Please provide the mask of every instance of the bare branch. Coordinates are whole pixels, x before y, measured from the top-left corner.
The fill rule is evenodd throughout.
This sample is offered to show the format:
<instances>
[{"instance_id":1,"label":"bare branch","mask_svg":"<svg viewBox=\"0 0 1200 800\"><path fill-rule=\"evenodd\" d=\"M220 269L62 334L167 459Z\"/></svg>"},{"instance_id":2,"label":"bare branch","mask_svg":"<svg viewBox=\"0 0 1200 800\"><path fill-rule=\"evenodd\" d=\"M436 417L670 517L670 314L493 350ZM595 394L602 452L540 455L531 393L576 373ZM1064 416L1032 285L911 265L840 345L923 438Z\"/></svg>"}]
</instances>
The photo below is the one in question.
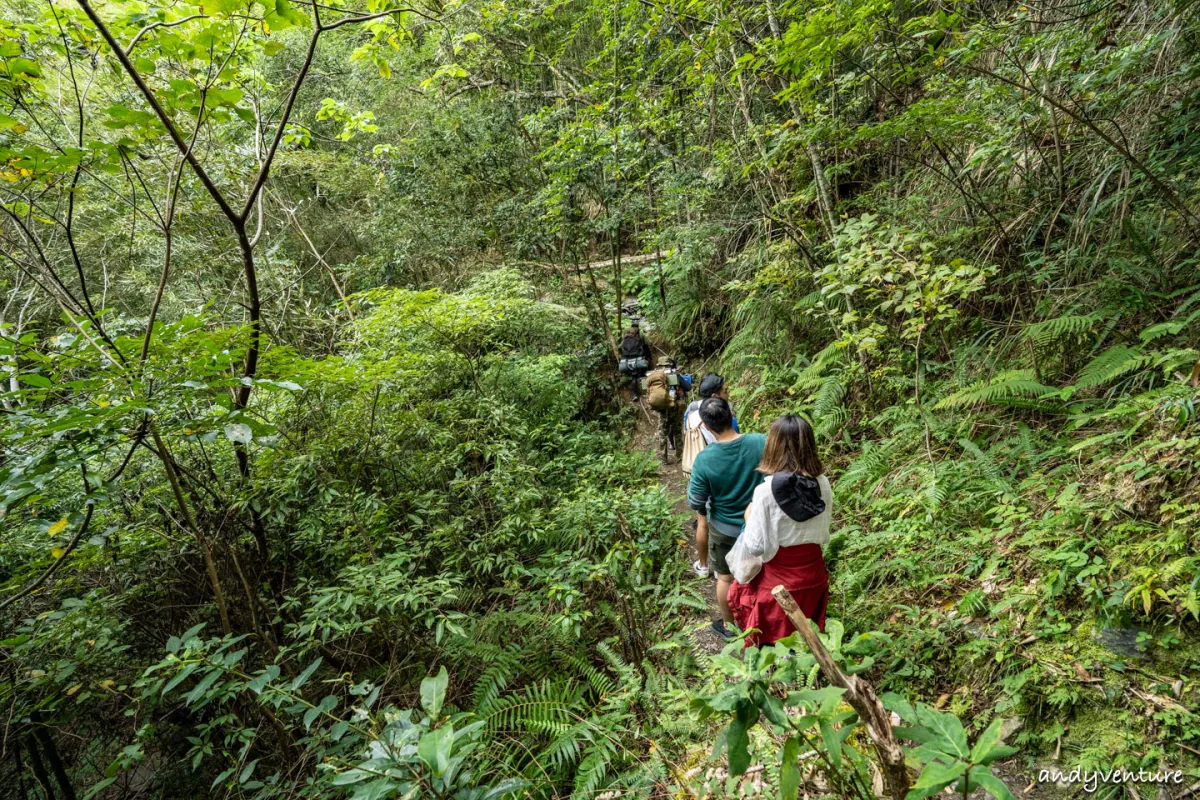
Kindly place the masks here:
<instances>
[{"instance_id":1,"label":"bare branch","mask_svg":"<svg viewBox=\"0 0 1200 800\"><path fill-rule=\"evenodd\" d=\"M209 15L201 14L194 14L175 21L167 22L161 21L149 24L142 28L132 39L129 44L124 50L127 55L131 53L142 37L151 30L161 27L175 27L196 19L207 19Z\"/></svg>"},{"instance_id":2,"label":"bare branch","mask_svg":"<svg viewBox=\"0 0 1200 800\"><path fill-rule=\"evenodd\" d=\"M229 204L220 190L197 159L173 122L130 60L128 54L121 47L110 30L97 13L90 0L79 0L79 5L91 21L166 129L179 151L184 154L187 162L223 213L235 225L241 225L241 219Z\"/></svg>"}]
</instances>

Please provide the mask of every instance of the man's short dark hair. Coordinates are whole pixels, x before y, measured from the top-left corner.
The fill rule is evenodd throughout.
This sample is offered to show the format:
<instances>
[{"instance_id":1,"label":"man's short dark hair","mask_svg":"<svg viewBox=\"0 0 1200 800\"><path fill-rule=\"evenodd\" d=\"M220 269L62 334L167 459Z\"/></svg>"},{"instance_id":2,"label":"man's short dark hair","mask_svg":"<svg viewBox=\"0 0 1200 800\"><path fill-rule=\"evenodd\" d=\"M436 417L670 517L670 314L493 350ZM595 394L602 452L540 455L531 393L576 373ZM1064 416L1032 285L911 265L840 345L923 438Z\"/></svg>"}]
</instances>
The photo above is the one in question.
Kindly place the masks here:
<instances>
[{"instance_id":1,"label":"man's short dark hair","mask_svg":"<svg viewBox=\"0 0 1200 800\"><path fill-rule=\"evenodd\" d=\"M725 379L717 373L709 372L704 375L699 384L699 395L701 399L706 399L720 393L725 384Z\"/></svg>"},{"instance_id":2,"label":"man's short dark hair","mask_svg":"<svg viewBox=\"0 0 1200 800\"><path fill-rule=\"evenodd\" d=\"M731 408L727 401L719 397L712 397L703 400L699 408L699 413L702 423L714 434L723 434L732 428L732 421L733 417Z\"/></svg>"}]
</instances>

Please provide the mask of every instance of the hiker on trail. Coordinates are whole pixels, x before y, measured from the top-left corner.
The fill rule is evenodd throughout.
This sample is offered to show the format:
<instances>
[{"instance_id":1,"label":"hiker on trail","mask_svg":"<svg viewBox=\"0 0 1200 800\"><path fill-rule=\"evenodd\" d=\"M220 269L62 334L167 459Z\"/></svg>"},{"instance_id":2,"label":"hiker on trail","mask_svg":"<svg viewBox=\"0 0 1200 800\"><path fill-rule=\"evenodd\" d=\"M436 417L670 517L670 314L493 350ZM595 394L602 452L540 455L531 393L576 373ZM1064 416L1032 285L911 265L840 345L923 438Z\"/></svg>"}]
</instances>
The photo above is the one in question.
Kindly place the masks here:
<instances>
[{"instance_id":1,"label":"hiker on trail","mask_svg":"<svg viewBox=\"0 0 1200 800\"><path fill-rule=\"evenodd\" d=\"M714 436L714 441L703 449L695 459L688 489L688 504L697 514L697 543L707 541L708 561L717 576L717 599L722 618L713 621L713 630L725 639L732 636L727 626L735 621L726 598L734 578L726 559L741 533L745 523L745 510L751 501L760 477L757 469L762 459L767 440L762 434L740 434L732 429L732 411L727 401L719 397L711 397L701 402L699 412L704 425Z\"/></svg>"},{"instance_id":2,"label":"hiker on trail","mask_svg":"<svg viewBox=\"0 0 1200 800\"><path fill-rule=\"evenodd\" d=\"M619 347L620 360L618 366L621 373L631 378L632 401L636 403L640 398L640 382L649 367L652 353L649 345L641 334L639 323L635 320L625 334Z\"/></svg>"},{"instance_id":3,"label":"hiker on trail","mask_svg":"<svg viewBox=\"0 0 1200 800\"><path fill-rule=\"evenodd\" d=\"M741 630L757 629L761 632L746 638L746 646L770 644L790 634L795 628L770 592L775 586L785 586L805 615L824 631L828 598L828 577L821 549L829 540L833 491L818 455L813 430L805 418L785 414L771 424L759 472L768 475L753 491L753 501L746 513L746 528L726 560L736 580L726 599Z\"/></svg>"},{"instance_id":4,"label":"hiker on trail","mask_svg":"<svg viewBox=\"0 0 1200 800\"><path fill-rule=\"evenodd\" d=\"M706 444L714 441L714 435L703 425L699 415L699 408L702 401L711 397L719 397L729 402L727 383L724 377L716 373L709 372L702 377L699 384L697 399L688 404L684 417L684 431L699 430ZM740 432L735 414L732 419L732 427L735 432Z\"/></svg>"},{"instance_id":5,"label":"hiker on trail","mask_svg":"<svg viewBox=\"0 0 1200 800\"><path fill-rule=\"evenodd\" d=\"M699 415L699 408L702 401L711 397L720 397L728 402L728 394L725 378L715 373L710 372L705 374L700 381L698 389L699 399L692 401L687 407L684 414L680 466L685 475L690 476L693 470L695 459L708 444L715 441L715 437L703 424ZM707 532L701 532L698 524L694 522L696 533L696 547L697 559L692 566L693 571L700 577L709 577ZM732 420L733 431L739 432L736 416Z\"/></svg>"},{"instance_id":6,"label":"hiker on trail","mask_svg":"<svg viewBox=\"0 0 1200 800\"><path fill-rule=\"evenodd\" d=\"M659 357L655 370L646 376L647 405L659 414L659 420L657 442L663 464L670 464L670 452L675 452L682 444L681 438L683 411L686 405L686 397L690 384L690 377L678 373L674 359L668 356Z\"/></svg>"}]
</instances>

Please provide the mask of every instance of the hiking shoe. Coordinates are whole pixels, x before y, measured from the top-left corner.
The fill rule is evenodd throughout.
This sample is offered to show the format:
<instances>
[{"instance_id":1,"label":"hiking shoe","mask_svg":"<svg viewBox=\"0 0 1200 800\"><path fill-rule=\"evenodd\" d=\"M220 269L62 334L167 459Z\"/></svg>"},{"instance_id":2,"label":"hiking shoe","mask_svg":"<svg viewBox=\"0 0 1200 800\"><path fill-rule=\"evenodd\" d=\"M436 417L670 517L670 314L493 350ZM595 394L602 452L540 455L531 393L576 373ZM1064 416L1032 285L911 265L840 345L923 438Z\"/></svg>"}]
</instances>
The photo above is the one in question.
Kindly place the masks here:
<instances>
[{"instance_id":1,"label":"hiking shoe","mask_svg":"<svg viewBox=\"0 0 1200 800\"><path fill-rule=\"evenodd\" d=\"M727 629L723 620L724 619L717 619L712 621L712 629L717 635L726 640L734 639L734 634Z\"/></svg>"},{"instance_id":2,"label":"hiking shoe","mask_svg":"<svg viewBox=\"0 0 1200 800\"><path fill-rule=\"evenodd\" d=\"M698 576L702 578L708 578L712 572L709 567L701 565L699 559L693 563L692 568L693 572Z\"/></svg>"}]
</instances>

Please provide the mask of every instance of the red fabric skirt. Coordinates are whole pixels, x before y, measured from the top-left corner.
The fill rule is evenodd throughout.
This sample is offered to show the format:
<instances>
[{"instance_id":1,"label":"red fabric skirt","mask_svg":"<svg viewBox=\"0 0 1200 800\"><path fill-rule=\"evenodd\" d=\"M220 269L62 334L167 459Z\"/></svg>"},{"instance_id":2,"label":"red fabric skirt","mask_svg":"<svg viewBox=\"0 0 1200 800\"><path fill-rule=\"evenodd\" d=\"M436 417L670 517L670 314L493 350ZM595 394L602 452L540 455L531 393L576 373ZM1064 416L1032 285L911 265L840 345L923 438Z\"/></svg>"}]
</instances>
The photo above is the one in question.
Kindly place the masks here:
<instances>
[{"instance_id":1,"label":"red fabric skirt","mask_svg":"<svg viewBox=\"0 0 1200 800\"><path fill-rule=\"evenodd\" d=\"M828 576L819 544L810 543L780 548L772 560L764 564L761 571L749 584L733 583L728 594L728 601L735 620L742 630L757 629L761 632L745 639L746 646L771 644L791 634L796 628L771 594L774 587L782 585L789 591L804 614L824 631L828 598Z\"/></svg>"}]
</instances>

